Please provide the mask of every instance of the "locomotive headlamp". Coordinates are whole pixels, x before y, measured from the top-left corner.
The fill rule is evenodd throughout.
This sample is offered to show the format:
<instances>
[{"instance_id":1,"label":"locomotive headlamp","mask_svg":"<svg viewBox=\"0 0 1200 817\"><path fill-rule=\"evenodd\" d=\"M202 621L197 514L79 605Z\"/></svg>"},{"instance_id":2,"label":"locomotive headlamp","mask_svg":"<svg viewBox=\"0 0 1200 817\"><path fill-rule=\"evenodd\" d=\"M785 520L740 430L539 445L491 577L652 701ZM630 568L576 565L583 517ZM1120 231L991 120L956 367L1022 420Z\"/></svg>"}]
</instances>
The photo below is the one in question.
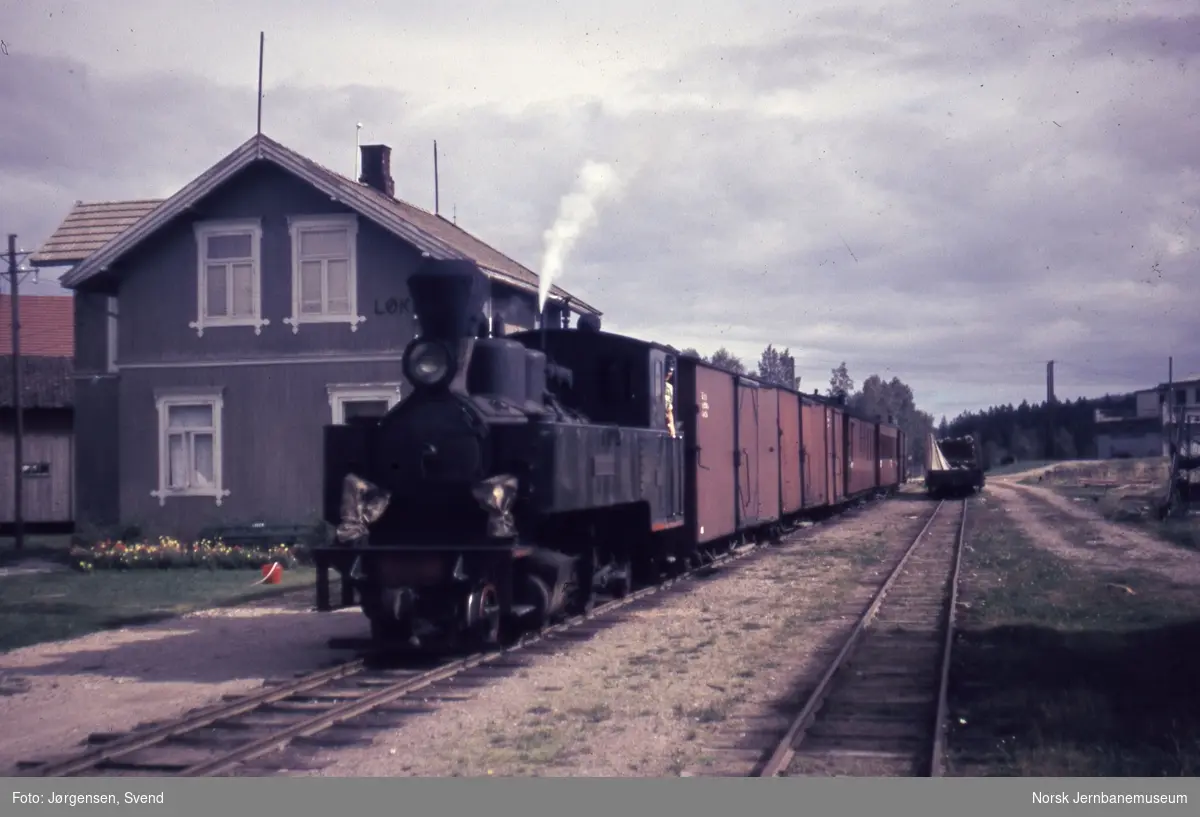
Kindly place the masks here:
<instances>
[{"instance_id":1,"label":"locomotive headlamp","mask_svg":"<svg viewBox=\"0 0 1200 817\"><path fill-rule=\"evenodd\" d=\"M517 495L518 481L516 477L509 475L498 475L485 480L476 485L471 493L489 516L489 534L494 537L503 538L514 536L516 532L511 513L511 509Z\"/></svg>"},{"instance_id":2,"label":"locomotive headlamp","mask_svg":"<svg viewBox=\"0 0 1200 817\"><path fill-rule=\"evenodd\" d=\"M431 386L440 385L448 381L453 374L452 355L445 345L436 341L424 341L418 340L409 346L405 353L403 366L406 374L413 383L422 386Z\"/></svg>"}]
</instances>

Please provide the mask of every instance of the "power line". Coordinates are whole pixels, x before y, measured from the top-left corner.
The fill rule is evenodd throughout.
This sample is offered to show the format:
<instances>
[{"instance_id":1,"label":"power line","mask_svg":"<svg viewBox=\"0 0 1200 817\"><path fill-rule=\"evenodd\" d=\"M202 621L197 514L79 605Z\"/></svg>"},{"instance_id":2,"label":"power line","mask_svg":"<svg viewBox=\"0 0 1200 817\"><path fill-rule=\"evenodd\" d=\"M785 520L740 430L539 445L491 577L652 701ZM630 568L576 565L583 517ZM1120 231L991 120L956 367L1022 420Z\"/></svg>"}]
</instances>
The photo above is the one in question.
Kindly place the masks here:
<instances>
[{"instance_id":1,"label":"power line","mask_svg":"<svg viewBox=\"0 0 1200 817\"><path fill-rule=\"evenodd\" d=\"M18 268L18 255L28 256L30 252L19 253L16 246L17 234L8 234L8 276L11 290L12 336L12 372L14 419L14 488L14 546L16 551L22 551L24 547L23 498L23 420L19 304L20 300L19 289L23 271Z\"/></svg>"}]
</instances>

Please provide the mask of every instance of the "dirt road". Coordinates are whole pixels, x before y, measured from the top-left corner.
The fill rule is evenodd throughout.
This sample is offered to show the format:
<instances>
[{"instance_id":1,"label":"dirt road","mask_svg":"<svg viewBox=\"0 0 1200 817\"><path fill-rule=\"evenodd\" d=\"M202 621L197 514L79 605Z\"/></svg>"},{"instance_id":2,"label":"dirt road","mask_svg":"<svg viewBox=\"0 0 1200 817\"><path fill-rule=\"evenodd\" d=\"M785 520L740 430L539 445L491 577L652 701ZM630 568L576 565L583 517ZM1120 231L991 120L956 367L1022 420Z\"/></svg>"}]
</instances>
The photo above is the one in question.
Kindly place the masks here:
<instances>
[{"instance_id":1,"label":"dirt road","mask_svg":"<svg viewBox=\"0 0 1200 817\"><path fill-rule=\"evenodd\" d=\"M1017 483L1024 473L989 480L984 496L985 501L996 501L1024 531L1035 544L1065 559L1104 570L1141 569L1179 583L1200 584L1200 554L1189 551L1132 527L1107 520L1094 507L1096 503L1065 497L1047 488Z\"/></svg>"}]
</instances>

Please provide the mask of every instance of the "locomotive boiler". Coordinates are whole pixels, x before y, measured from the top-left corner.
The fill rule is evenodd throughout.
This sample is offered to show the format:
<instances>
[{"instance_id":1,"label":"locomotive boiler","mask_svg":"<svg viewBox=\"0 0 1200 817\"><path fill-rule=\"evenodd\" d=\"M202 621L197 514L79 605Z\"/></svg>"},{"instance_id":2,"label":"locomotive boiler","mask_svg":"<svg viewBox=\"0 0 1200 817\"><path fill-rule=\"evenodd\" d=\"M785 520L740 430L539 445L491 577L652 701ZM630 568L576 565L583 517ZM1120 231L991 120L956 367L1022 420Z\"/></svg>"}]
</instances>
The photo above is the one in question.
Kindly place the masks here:
<instances>
[{"instance_id":1,"label":"locomotive boiler","mask_svg":"<svg viewBox=\"0 0 1200 817\"><path fill-rule=\"evenodd\" d=\"M560 617L587 611L599 589L619 596L628 592L640 547L654 520L682 516L682 497L665 496L663 476L654 472L681 458L680 442L662 429L594 423L582 408L593 385L577 383L573 369L551 362L542 350L547 332L490 338L483 311L489 281L472 261L429 261L409 278L409 288L421 331L403 352L402 366L412 390L384 416L325 427L325 519L336 527L335 543L317 555L332 561L356 596L377 641L415 645L446 639L492 643ZM597 335L599 321L585 321L568 335ZM636 415L619 396L608 400L627 416Z\"/></svg>"}]
</instances>

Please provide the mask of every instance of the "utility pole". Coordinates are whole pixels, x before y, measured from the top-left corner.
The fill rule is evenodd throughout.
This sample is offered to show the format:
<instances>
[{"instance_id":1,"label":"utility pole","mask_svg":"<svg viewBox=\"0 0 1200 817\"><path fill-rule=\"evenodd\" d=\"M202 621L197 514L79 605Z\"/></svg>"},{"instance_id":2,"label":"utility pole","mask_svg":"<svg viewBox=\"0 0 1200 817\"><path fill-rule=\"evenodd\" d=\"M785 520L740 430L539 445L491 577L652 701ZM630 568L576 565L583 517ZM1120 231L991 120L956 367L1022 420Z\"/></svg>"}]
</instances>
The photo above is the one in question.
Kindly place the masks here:
<instances>
[{"instance_id":1,"label":"utility pole","mask_svg":"<svg viewBox=\"0 0 1200 817\"><path fill-rule=\"evenodd\" d=\"M1176 437L1176 432L1173 377L1173 356L1169 356L1168 361L1168 371L1167 392L1165 396L1166 414L1164 425L1169 452L1171 451Z\"/></svg>"},{"instance_id":2,"label":"utility pole","mask_svg":"<svg viewBox=\"0 0 1200 817\"><path fill-rule=\"evenodd\" d=\"M433 142L433 161L435 196L435 215L440 215L440 192L438 166L438 153L436 139Z\"/></svg>"},{"instance_id":3,"label":"utility pole","mask_svg":"<svg viewBox=\"0 0 1200 817\"><path fill-rule=\"evenodd\" d=\"M20 279L17 261L16 234L8 234L8 274L10 283L12 335L12 373L14 417L14 486L13 490L14 510L14 546L17 551L23 550L24 542L23 517L23 425L19 312L19 283Z\"/></svg>"},{"instance_id":4,"label":"utility pole","mask_svg":"<svg viewBox=\"0 0 1200 817\"><path fill-rule=\"evenodd\" d=\"M1054 370L1054 361L1050 360L1047 364L1047 372L1046 376L1047 394L1046 402L1047 412L1046 441L1046 458L1052 460L1055 456L1055 425L1054 421L1055 417Z\"/></svg>"}]
</instances>

